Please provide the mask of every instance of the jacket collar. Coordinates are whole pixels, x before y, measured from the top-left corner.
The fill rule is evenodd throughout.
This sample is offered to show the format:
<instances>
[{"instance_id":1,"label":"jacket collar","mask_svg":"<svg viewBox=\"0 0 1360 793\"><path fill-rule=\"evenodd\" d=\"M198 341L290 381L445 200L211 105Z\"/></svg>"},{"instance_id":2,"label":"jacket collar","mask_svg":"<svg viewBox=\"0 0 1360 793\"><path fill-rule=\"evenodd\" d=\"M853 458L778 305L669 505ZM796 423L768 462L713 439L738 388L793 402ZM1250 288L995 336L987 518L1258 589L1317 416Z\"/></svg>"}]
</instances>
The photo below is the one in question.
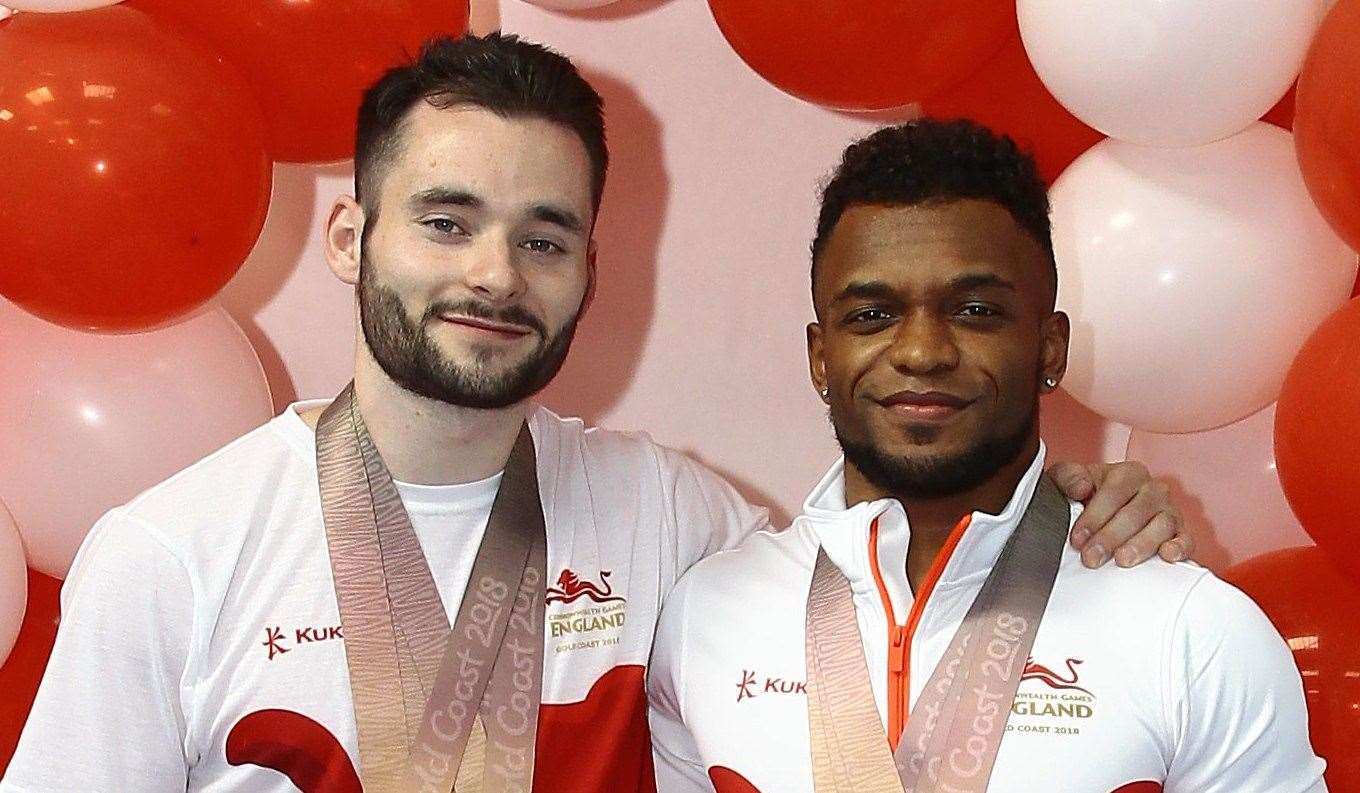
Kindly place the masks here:
<instances>
[{"instance_id":1,"label":"jacket collar","mask_svg":"<svg viewBox=\"0 0 1360 793\"><path fill-rule=\"evenodd\" d=\"M844 458L840 458L830 469L805 501L800 521L810 530L830 559L846 576L856 594L873 593L876 588L869 552L871 526L878 520L877 564L897 618L904 619L913 601L906 573L906 559L910 538L910 523L903 507L896 499L880 499L847 507L845 501ZM935 586L936 590L974 583L985 577L995 564L1010 533L1017 527L1043 472L1046 449L1041 442L1039 451L1018 484L1007 505L999 514L972 513L971 520Z\"/></svg>"}]
</instances>

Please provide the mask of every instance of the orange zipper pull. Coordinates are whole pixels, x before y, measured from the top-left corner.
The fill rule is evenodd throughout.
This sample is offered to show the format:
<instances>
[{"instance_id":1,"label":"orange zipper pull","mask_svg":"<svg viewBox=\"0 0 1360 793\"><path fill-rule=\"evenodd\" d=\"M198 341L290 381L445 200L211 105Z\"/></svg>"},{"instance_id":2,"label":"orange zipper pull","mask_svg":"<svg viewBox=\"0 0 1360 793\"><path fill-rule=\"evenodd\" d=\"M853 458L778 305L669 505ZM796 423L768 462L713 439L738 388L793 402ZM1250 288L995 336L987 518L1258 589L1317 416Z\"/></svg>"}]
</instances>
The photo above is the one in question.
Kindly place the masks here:
<instances>
[{"instance_id":1,"label":"orange zipper pull","mask_svg":"<svg viewBox=\"0 0 1360 793\"><path fill-rule=\"evenodd\" d=\"M902 626L894 625L891 629L891 645L889 653L889 671L894 674L901 674L906 667L905 656L906 629Z\"/></svg>"}]
</instances>

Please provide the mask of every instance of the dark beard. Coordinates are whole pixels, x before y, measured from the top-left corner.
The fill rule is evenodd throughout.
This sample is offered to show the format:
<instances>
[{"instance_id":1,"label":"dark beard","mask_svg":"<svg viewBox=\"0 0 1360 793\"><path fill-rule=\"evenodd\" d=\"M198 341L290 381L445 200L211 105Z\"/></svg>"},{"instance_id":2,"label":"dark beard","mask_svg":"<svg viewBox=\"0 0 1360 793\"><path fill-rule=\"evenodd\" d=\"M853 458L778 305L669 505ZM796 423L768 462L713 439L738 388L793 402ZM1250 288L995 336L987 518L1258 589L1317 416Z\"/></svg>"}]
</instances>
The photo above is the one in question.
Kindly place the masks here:
<instances>
[{"instance_id":1,"label":"dark beard","mask_svg":"<svg viewBox=\"0 0 1360 793\"><path fill-rule=\"evenodd\" d=\"M847 460L872 484L884 491L903 498L930 499L957 495L980 485L1004 467L1014 462L1024 450L1038 420L1038 396L1025 421L1012 433L984 438L971 447L958 454L950 456L941 455L912 460L886 455L870 443L846 440L832 415L833 429Z\"/></svg>"},{"instance_id":2,"label":"dark beard","mask_svg":"<svg viewBox=\"0 0 1360 793\"><path fill-rule=\"evenodd\" d=\"M580 313L550 338L542 321L521 307L494 310L473 301L441 302L430 305L417 323L411 321L396 292L378 283L367 259L361 265L359 292L361 325L366 343L382 370L398 385L420 396L458 406L481 409L499 409L523 401L543 389L560 370L573 339ZM473 365L461 365L445 358L427 332L428 323L444 312L523 325L532 328L540 340L536 351L507 371L492 375L481 368L491 356L481 354Z\"/></svg>"}]
</instances>

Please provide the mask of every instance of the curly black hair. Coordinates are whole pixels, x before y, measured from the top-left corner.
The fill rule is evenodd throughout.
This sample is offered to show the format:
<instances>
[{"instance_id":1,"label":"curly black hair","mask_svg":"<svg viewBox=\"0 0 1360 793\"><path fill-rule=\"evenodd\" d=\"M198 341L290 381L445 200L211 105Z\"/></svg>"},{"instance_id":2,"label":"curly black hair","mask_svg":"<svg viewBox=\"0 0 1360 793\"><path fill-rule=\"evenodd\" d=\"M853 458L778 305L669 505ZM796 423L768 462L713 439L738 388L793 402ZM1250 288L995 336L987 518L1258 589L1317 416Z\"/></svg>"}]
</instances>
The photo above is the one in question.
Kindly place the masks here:
<instances>
[{"instance_id":1,"label":"curly black hair","mask_svg":"<svg viewBox=\"0 0 1360 793\"><path fill-rule=\"evenodd\" d=\"M1045 185L1032 158L1012 140L968 119L944 120L921 118L909 122L881 129L851 144L822 193L822 202L815 235L811 246L814 284L817 261L831 233L846 209L855 205L909 206L935 201L981 199L993 201L1008 210L1016 222L1039 243L1056 271L1049 219L1049 204Z\"/></svg>"}]
</instances>

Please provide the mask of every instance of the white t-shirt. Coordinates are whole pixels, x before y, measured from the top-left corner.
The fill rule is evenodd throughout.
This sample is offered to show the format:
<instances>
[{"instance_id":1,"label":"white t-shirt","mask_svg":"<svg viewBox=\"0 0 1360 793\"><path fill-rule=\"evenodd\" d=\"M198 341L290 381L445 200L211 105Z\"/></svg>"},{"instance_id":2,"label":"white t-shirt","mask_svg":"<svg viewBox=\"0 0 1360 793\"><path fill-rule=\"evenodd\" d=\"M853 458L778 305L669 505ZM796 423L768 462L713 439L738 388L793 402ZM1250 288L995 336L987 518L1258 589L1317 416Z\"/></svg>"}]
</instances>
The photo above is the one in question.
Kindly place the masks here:
<instances>
[{"instance_id":1,"label":"white t-shirt","mask_svg":"<svg viewBox=\"0 0 1360 793\"><path fill-rule=\"evenodd\" d=\"M1324 764L1309 747L1306 708L1299 674L1283 641L1252 601L1201 567L1153 560L1130 569L1086 569L1076 551L1066 544L1054 587L1014 703L989 787L995 793L1320 793ZM736 550L714 555L692 568L669 597L661 619L649 677L650 714L660 792L809 793L813 790L806 691L805 608L818 548L848 577L876 704L887 730L891 698L903 714L915 703L1027 505L1042 469L1041 451L1001 515L973 514L931 590L925 589L917 629L904 640L906 660L893 665L890 641L902 635L915 601L905 573L910 524L895 499L845 506L843 464L835 466L806 502L804 512L785 533L757 533Z\"/></svg>"},{"instance_id":2,"label":"white t-shirt","mask_svg":"<svg viewBox=\"0 0 1360 793\"><path fill-rule=\"evenodd\" d=\"M472 483L449 485L419 485L396 481L396 485L428 564L447 615L456 616L503 474L498 473L488 478Z\"/></svg>"},{"instance_id":3,"label":"white t-shirt","mask_svg":"<svg viewBox=\"0 0 1360 793\"><path fill-rule=\"evenodd\" d=\"M300 405L104 516L86 538L62 590L63 618L49 666L0 791L358 791L356 727L318 492L314 434L296 413L315 404ZM652 790L643 678L660 603L681 573L699 559L767 524L764 512L750 506L719 477L691 460L637 435L595 430L538 408L531 416L545 520L550 578L534 790L545 791ZM456 613L497 484L491 480L452 488L402 485L402 494L447 610Z\"/></svg>"}]
</instances>

